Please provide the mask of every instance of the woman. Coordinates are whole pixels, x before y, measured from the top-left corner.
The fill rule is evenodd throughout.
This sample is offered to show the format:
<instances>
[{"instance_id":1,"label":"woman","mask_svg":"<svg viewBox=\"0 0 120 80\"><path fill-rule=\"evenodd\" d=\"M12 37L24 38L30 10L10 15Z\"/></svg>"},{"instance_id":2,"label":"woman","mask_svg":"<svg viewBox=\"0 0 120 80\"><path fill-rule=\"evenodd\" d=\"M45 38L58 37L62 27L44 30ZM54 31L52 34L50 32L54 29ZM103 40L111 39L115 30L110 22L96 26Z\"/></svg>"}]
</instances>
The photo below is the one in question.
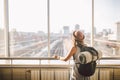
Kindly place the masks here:
<instances>
[{"instance_id":1,"label":"woman","mask_svg":"<svg viewBox=\"0 0 120 80\"><path fill-rule=\"evenodd\" d=\"M78 44L85 45L84 42L84 34L80 31L77 30L73 32L73 38L72 39L73 43L72 47L68 53L67 56L63 57L55 55L56 56L52 56L55 58L63 61L68 61L73 55L74 59L74 63L73 67L72 72L71 80L88 80L88 78L83 76L78 73L78 70L76 66L79 66L79 64L75 65L77 64L74 64L78 62L77 57L80 52L80 48L76 45Z\"/></svg>"}]
</instances>

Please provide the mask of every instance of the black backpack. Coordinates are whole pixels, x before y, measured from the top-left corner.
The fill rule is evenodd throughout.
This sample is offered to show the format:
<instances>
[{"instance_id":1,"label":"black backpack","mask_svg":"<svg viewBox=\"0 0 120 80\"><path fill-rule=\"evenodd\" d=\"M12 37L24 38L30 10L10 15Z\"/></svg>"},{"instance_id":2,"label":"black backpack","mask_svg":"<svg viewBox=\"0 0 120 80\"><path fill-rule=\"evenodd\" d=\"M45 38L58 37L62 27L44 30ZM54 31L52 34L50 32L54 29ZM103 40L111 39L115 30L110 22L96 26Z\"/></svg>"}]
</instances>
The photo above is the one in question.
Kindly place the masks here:
<instances>
[{"instance_id":1,"label":"black backpack","mask_svg":"<svg viewBox=\"0 0 120 80\"><path fill-rule=\"evenodd\" d=\"M85 76L85 77L89 77L93 75L95 73L96 65L96 61L91 61L91 62L84 64L83 62L82 64L80 63L75 63L77 64L81 64L79 66L78 68L77 65L76 66L78 69L79 74ZM78 44L80 45L76 45L80 48L81 52L86 51L90 52L93 56L97 56L98 58L98 54L97 50L96 50L92 47L90 47L82 45ZM74 55L73 58L74 60ZM92 58L93 58L93 57L92 56Z\"/></svg>"}]
</instances>

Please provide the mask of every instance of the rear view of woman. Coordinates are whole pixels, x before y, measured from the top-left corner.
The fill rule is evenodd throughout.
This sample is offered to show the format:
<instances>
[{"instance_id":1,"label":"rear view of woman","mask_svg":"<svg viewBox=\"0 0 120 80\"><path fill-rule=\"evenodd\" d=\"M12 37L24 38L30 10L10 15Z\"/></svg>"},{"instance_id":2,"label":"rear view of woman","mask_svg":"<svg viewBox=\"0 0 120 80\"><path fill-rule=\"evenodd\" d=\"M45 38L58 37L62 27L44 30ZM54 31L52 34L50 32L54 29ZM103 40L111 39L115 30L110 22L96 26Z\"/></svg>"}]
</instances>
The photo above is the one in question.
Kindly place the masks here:
<instances>
[{"instance_id":1,"label":"rear view of woman","mask_svg":"<svg viewBox=\"0 0 120 80\"><path fill-rule=\"evenodd\" d=\"M78 57L78 54L80 54L80 49L77 45L77 44L86 45L84 43L84 39L85 37L83 33L81 31L77 30L73 32L72 41L73 41L72 46L72 47L69 51L67 55L65 57L57 56L58 55L52 56L55 58L63 61L67 61L70 60L71 57L74 57L74 62L72 70L71 80L89 80L89 78L87 77L83 77L85 76L80 75L77 68L80 64L76 64L78 65L74 64L79 62L77 61L79 61L77 57Z\"/></svg>"}]
</instances>

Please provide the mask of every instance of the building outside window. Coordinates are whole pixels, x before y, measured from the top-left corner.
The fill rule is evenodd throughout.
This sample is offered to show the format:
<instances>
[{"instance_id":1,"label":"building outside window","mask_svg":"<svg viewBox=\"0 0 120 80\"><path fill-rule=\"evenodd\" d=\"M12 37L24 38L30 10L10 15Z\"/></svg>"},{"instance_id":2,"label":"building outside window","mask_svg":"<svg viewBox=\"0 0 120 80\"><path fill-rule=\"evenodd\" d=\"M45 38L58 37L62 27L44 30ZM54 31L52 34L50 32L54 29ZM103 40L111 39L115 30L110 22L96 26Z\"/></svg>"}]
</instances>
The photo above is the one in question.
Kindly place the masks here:
<instances>
[{"instance_id":1,"label":"building outside window","mask_svg":"<svg viewBox=\"0 0 120 80\"><path fill-rule=\"evenodd\" d=\"M94 46L99 49L103 52L103 56L108 57L116 57L120 56L120 12L119 8L120 10L120 4L119 6L120 1L118 0L95 0L94 5L94 28L95 26L94 31L95 31L94 36L95 37L94 40Z\"/></svg>"}]
</instances>

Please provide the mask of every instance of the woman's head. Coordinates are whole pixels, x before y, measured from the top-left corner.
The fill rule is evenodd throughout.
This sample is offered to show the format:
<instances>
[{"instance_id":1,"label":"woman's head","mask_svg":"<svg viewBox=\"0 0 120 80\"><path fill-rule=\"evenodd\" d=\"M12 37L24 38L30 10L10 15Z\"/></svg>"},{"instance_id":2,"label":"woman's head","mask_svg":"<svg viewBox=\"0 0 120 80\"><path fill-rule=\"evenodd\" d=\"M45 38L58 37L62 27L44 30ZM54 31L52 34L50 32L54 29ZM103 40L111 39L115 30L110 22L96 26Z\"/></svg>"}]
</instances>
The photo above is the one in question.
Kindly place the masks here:
<instances>
[{"instance_id":1,"label":"woman's head","mask_svg":"<svg viewBox=\"0 0 120 80\"><path fill-rule=\"evenodd\" d=\"M78 42L82 44L83 44L84 39L85 37L83 33L79 30L75 30L73 33L73 38L75 42L75 45L77 41Z\"/></svg>"},{"instance_id":2,"label":"woman's head","mask_svg":"<svg viewBox=\"0 0 120 80\"><path fill-rule=\"evenodd\" d=\"M83 41L85 37L83 33L81 31L77 30L76 29L73 33L73 35L75 39L75 40L82 41Z\"/></svg>"}]
</instances>

